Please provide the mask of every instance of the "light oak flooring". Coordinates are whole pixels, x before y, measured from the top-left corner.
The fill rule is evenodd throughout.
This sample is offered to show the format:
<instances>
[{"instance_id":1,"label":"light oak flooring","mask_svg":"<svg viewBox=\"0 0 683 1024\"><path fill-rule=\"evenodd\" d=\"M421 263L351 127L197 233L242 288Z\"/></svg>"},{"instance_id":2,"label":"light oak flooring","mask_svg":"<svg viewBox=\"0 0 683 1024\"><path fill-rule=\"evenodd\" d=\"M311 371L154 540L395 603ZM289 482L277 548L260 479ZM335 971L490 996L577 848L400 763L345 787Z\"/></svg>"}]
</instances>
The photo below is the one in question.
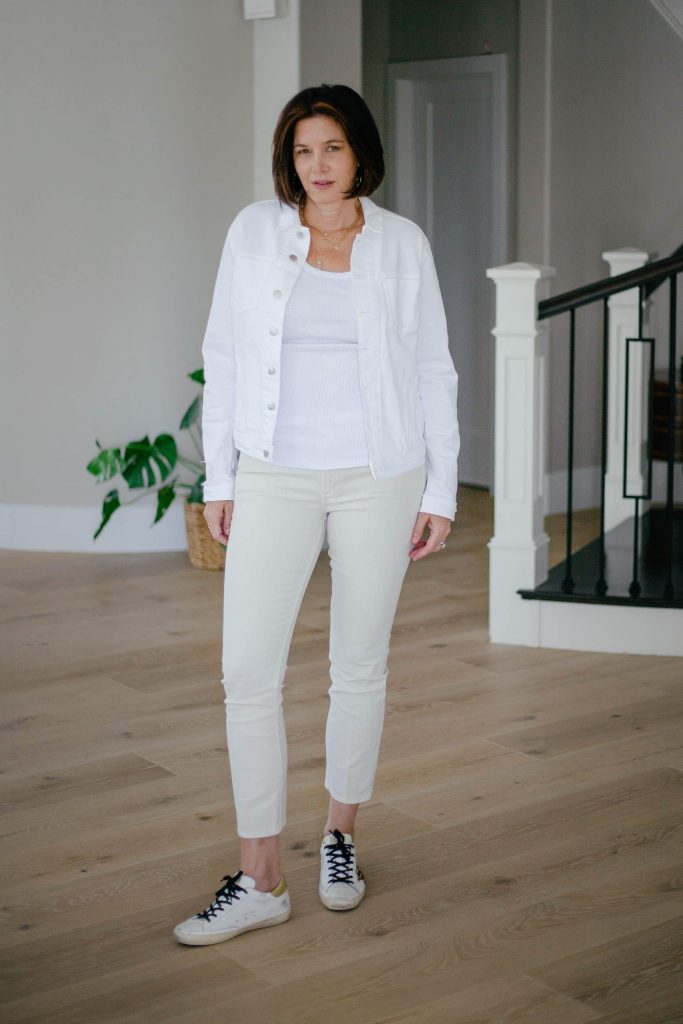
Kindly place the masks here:
<instances>
[{"instance_id":1,"label":"light oak flooring","mask_svg":"<svg viewBox=\"0 0 683 1024\"><path fill-rule=\"evenodd\" d=\"M489 644L487 637L487 542L491 533L491 498L484 492L464 487L448 549L409 567L393 631L385 728L374 798L359 811L355 839L369 894L349 913L332 913L318 902L318 851L328 800L323 784L328 675L329 561L323 551L301 608L290 654L285 700L289 750L288 823L282 835L283 862L294 907L289 922L204 949L180 946L172 938L172 925L207 905L224 874L238 870L219 669L222 574L192 569L184 553L125 556L0 552L3 623L2 1018L3 1022L191 1024L323 1024L671 1024L683 1022L683 668L682 659L581 653ZM563 557L562 517L548 517L553 562ZM577 546L594 533L596 516L580 513L575 524Z\"/></svg>"}]
</instances>

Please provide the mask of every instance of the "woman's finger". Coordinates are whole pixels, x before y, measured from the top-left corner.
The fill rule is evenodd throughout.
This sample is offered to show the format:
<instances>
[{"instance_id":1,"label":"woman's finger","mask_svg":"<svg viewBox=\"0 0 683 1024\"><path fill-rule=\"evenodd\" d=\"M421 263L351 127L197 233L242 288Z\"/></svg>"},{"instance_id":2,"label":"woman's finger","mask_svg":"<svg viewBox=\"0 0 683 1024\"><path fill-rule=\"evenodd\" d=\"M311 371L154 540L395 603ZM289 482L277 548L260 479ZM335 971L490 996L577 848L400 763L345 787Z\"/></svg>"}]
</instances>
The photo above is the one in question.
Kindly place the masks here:
<instances>
[{"instance_id":1,"label":"woman's finger","mask_svg":"<svg viewBox=\"0 0 683 1024\"><path fill-rule=\"evenodd\" d=\"M442 528L438 530L436 529L431 530L427 541L420 541L411 549L410 556L413 561L417 560L437 551L441 550L441 544L446 538L450 532L450 528L445 531Z\"/></svg>"}]
</instances>

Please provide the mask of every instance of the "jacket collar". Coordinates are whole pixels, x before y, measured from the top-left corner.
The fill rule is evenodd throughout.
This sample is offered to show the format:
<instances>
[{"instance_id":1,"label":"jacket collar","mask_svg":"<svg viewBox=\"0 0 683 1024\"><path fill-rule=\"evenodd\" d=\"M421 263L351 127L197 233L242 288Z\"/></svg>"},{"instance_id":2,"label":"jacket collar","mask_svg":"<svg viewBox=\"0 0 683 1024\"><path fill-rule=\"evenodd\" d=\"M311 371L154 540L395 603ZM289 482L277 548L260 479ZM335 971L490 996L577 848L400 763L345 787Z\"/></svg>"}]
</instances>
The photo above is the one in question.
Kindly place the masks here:
<instances>
[{"instance_id":1,"label":"jacket collar","mask_svg":"<svg viewBox=\"0 0 683 1024\"><path fill-rule=\"evenodd\" d=\"M359 196L366 224L369 230L382 232L382 217L384 210L380 207L368 196ZM295 224L299 226L298 208L290 206L289 204L281 204L281 210L278 224L280 228L285 228L290 227Z\"/></svg>"}]
</instances>

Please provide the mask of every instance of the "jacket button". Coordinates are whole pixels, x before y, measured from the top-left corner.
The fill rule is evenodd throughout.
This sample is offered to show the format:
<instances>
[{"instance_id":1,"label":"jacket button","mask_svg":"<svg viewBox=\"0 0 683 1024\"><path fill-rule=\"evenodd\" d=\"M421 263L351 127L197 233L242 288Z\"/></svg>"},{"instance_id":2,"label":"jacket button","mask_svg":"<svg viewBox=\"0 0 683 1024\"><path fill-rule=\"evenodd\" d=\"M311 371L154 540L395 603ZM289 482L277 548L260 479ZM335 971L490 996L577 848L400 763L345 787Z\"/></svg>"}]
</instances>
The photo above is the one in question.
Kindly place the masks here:
<instances>
[{"instance_id":1,"label":"jacket button","mask_svg":"<svg viewBox=\"0 0 683 1024\"><path fill-rule=\"evenodd\" d=\"M275 367L271 366L269 366L268 369L268 373L272 375L273 374L276 372Z\"/></svg>"},{"instance_id":2,"label":"jacket button","mask_svg":"<svg viewBox=\"0 0 683 1024\"><path fill-rule=\"evenodd\" d=\"M277 289L273 291L273 297L277 298L281 297L282 293L281 290Z\"/></svg>"},{"instance_id":3,"label":"jacket button","mask_svg":"<svg viewBox=\"0 0 683 1024\"><path fill-rule=\"evenodd\" d=\"M296 261L298 258L299 257L295 254L289 254L289 259L293 261Z\"/></svg>"},{"instance_id":4,"label":"jacket button","mask_svg":"<svg viewBox=\"0 0 683 1024\"><path fill-rule=\"evenodd\" d=\"M273 410L275 407L275 403L271 401L271 402L268 403L267 407L269 410Z\"/></svg>"},{"instance_id":5,"label":"jacket button","mask_svg":"<svg viewBox=\"0 0 683 1024\"><path fill-rule=\"evenodd\" d=\"M268 330L271 335L275 335L278 334L278 328L276 327L272 327Z\"/></svg>"},{"instance_id":6,"label":"jacket button","mask_svg":"<svg viewBox=\"0 0 683 1024\"><path fill-rule=\"evenodd\" d=\"M263 455L267 458L269 455L269 451L267 450L263 450Z\"/></svg>"}]
</instances>

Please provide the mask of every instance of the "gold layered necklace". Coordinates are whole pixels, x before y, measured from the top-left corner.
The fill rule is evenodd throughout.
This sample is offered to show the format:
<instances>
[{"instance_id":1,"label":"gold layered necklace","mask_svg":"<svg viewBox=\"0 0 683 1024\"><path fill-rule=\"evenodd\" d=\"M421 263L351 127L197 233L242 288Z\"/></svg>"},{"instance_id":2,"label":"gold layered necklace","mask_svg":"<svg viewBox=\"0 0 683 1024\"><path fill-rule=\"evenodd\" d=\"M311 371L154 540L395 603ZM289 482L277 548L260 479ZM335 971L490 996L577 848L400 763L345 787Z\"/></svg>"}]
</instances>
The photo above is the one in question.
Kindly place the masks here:
<instances>
[{"instance_id":1,"label":"gold layered necklace","mask_svg":"<svg viewBox=\"0 0 683 1024\"><path fill-rule=\"evenodd\" d=\"M351 225L328 232L308 223L304 212L305 198L299 205L300 222L318 235L316 242L316 247L321 247L329 252L338 252L344 239L362 222L363 213L361 201L356 197L356 204L357 216ZM321 256L315 257L315 263L319 268L323 268L324 251Z\"/></svg>"}]
</instances>

